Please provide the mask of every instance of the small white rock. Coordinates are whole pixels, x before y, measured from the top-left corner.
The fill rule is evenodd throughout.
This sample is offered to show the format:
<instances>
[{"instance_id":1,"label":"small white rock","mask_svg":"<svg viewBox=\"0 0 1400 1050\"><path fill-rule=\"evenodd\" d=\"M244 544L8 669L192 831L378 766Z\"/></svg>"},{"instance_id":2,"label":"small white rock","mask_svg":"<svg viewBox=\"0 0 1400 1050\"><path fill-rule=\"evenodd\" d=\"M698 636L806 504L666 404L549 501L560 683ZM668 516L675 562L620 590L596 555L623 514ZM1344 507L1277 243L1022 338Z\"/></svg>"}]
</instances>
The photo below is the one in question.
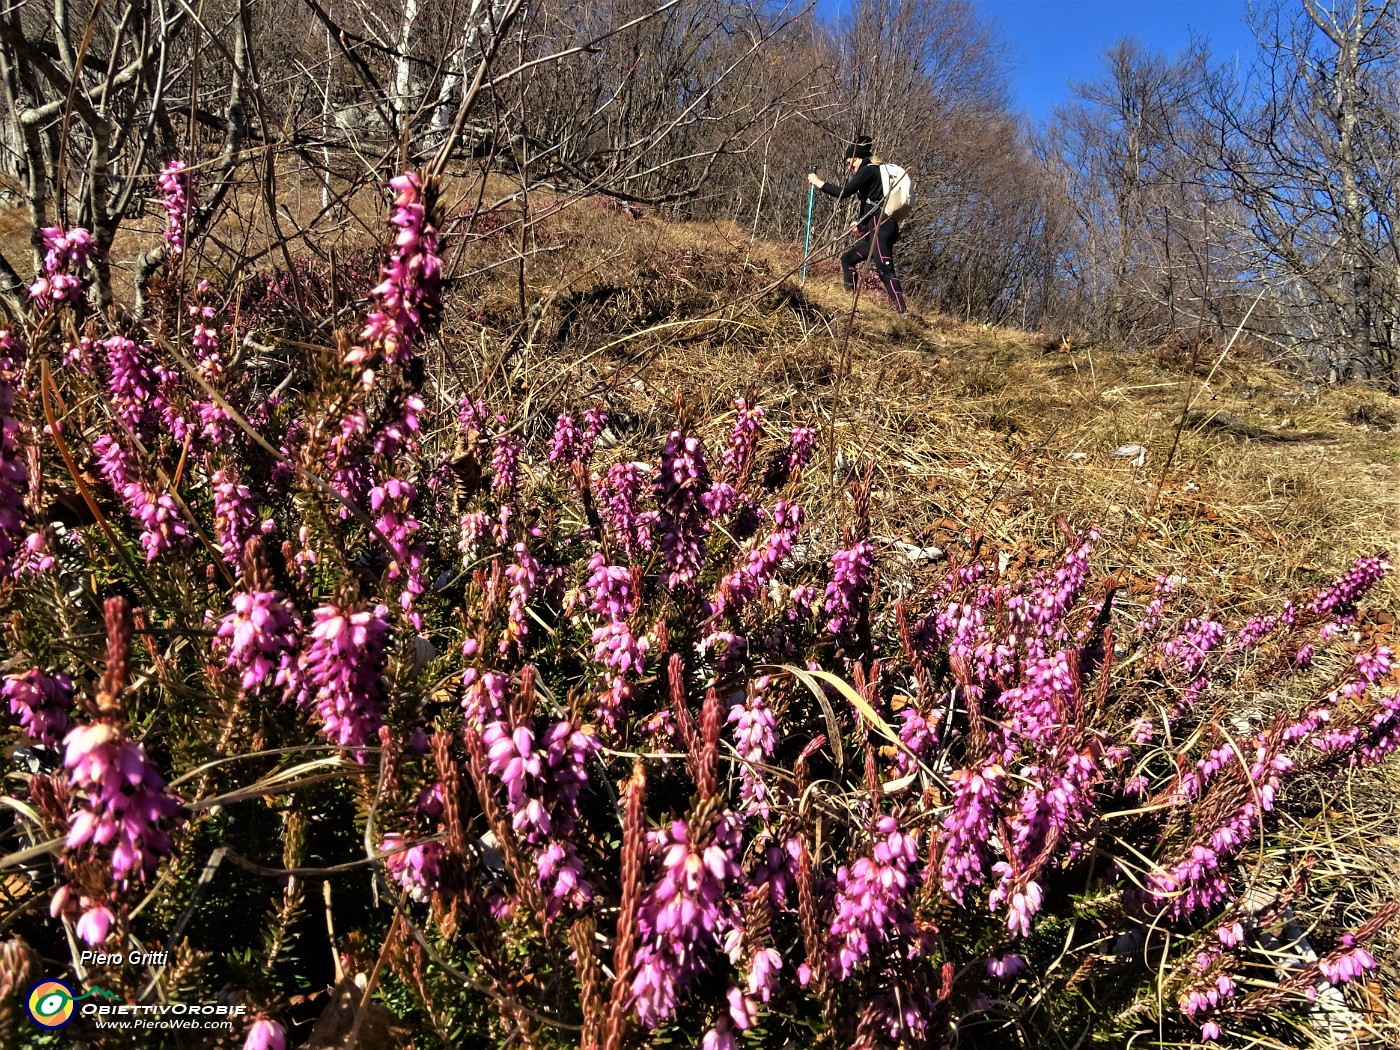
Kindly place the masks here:
<instances>
[{"instance_id":1,"label":"small white rock","mask_svg":"<svg viewBox=\"0 0 1400 1050\"><path fill-rule=\"evenodd\" d=\"M1132 457L1132 466L1140 468L1146 464L1147 450L1144 446L1137 444L1127 444L1114 449L1110 454L1120 457Z\"/></svg>"}]
</instances>

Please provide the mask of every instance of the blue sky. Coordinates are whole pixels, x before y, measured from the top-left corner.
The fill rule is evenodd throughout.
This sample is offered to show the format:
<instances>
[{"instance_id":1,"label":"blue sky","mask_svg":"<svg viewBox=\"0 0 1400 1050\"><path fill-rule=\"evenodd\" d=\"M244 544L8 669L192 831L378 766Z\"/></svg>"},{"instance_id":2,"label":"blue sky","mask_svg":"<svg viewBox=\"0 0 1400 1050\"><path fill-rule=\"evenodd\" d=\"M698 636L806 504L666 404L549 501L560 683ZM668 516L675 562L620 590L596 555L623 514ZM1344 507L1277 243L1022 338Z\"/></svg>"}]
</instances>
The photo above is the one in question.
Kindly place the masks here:
<instances>
[{"instance_id":1,"label":"blue sky","mask_svg":"<svg viewBox=\"0 0 1400 1050\"><path fill-rule=\"evenodd\" d=\"M1254 39L1245 23L1247 0L974 0L985 18L997 24L999 37L1007 44L1013 104L1038 124L1043 124L1053 106L1071 98L1067 82L1096 79L1102 72L1101 52L1124 36L1133 35L1146 47L1173 58L1189 44L1192 32L1209 42L1211 54L1217 63L1233 59L1238 52L1240 62L1247 63L1254 53Z\"/></svg>"}]
</instances>

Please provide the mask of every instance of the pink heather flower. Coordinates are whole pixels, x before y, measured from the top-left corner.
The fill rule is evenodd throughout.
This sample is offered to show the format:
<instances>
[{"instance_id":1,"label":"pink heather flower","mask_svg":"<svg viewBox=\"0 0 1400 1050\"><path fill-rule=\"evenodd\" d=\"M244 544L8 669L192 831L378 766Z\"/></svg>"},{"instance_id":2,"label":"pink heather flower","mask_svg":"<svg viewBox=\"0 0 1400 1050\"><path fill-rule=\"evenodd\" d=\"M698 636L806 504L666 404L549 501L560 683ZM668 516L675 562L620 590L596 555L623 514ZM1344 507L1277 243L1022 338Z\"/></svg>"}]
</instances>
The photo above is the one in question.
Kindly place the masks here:
<instances>
[{"instance_id":1,"label":"pink heather flower","mask_svg":"<svg viewBox=\"0 0 1400 1050\"><path fill-rule=\"evenodd\" d=\"M963 769L952 772L953 794L951 810L943 822L945 833L941 863L942 888L961 904L965 901L966 890L981 885L986 877L984 866L987 861L1002 799L1005 774L1000 766L990 765L978 771Z\"/></svg>"},{"instance_id":2,"label":"pink heather flower","mask_svg":"<svg viewBox=\"0 0 1400 1050\"><path fill-rule=\"evenodd\" d=\"M375 526L388 543L391 560L386 573L387 580L402 578L404 582L398 602L415 626L421 626L421 618L412 609L414 602L426 589L423 564L427 554L425 547L413 541L422 526L412 514L417 495L414 485L390 476L370 491L370 510L377 515Z\"/></svg>"},{"instance_id":3,"label":"pink heather flower","mask_svg":"<svg viewBox=\"0 0 1400 1050\"><path fill-rule=\"evenodd\" d=\"M489 516L486 512L478 510L466 513L462 518L460 527L458 547L463 556L464 564L468 564L485 550L485 541L492 536L492 524Z\"/></svg>"},{"instance_id":4,"label":"pink heather flower","mask_svg":"<svg viewBox=\"0 0 1400 1050\"><path fill-rule=\"evenodd\" d=\"M656 524L660 548L667 571L663 578L668 587L691 589L696 584L705 556L705 539L710 529L702 499L711 487L700 439L676 429L669 436L662 455L660 468L654 491L659 512Z\"/></svg>"},{"instance_id":5,"label":"pink heather flower","mask_svg":"<svg viewBox=\"0 0 1400 1050\"><path fill-rule=\"evenodd\" d=\"M553 915L565 901L582 905L591 895L572 837L578 815L578 798L587 779L586 764L600 747L592 728L577 729L568 720L554 724L538 744L533 730L527 725L512 726L501 720L487 725L481 737L488 754L488 771L499 779L506 792L506 807L519 840L533 853L540 886L549 893L548 909Z\"/></svg>"},{"instance_id":6,"label":"pink heather flower","mask_svg":"<svg viewBox=\"0 0 1400 1050\"><path fill-rule=\"evenodd\" d=\"M1358 603L1371 588L1384 579L1391 567L1389 559L1382 553L1357 559L1348 573L1320 593L1312 603L1313 612L1333 615L1341 619L1348 618L1354 614Z\"/></svg>"},{"instance_id":7,"label":"pink heather flower","mask_svg":"<svg viewBox=\"0 0 1400 1050\"><path fill-rule=\"evenodd\" d=\"M172 159L161 172L157 181L163 196L162 205L167 214L167 228L162 235L169 245L172 257L177 257L184 252L186 229L191 208L190 193L192 180L184 162L178 159Z\"/></svg>"},{"instance_id":8,"label":"pink heather flower","mask_svg":"<svg viewBox=\"0 0 1400 1050\"><path fill-rule=\"evenodd\" d=\"M365 747L375 740L381 723L384 704L383 673L389 629L384 605L351 612L329 603L316 610L309 643L301 657L300 671L308 700L315 705L327 738L336 746L348 748Z\"/></svg>"},{"instance_id":9,"label":"pink heather flower","mask_svg":"<svg viewBox=\"0 0 1400 1050\"><path fill-rule=\"evenodd\" d=\"M1160 649L1163 666L1178 672L1185 679L1194 679L1203 666L1207 656L1224 640L1226 633L1224 625L1214 621L1194 618L1186 624L1182 633L1162 644Z\"/></svg>"},{"instance_id":10,"label":"pink heather flower","mask_svg":"<svg viewBox=\"0 0 1400 1050\"><path fill-rule=\"evenodd\" d=\"M580 462L586 463L591 459L598 437L606 427L609 419L607 411L603 407L595 406L584 410L584 426L577 451L577 456Z\"/></svg>"},{"instance_id":11,"label":"pink heather flower","mask_svg":"<svg viewBox=\"0 0 1400 1050\"><path fill-rule=\"evenodd\" d=\"M418 438L421 428L421 417L425 410L425 404L419 395L409 393L396 393L374 437L372 447L375 454L391 459L403 448L416 452L418 447Z\"/></svg>"},{"instance_id":12,"label":"pink heather flower","mask_svg":"<svg viewBox=\"0 0 1400 1050\"><path fill-rule=\"evenodd\" d=\"M115 881L124 885L133 874L143 881L154 872L160 855L169 851L171 843L162 827L179 811L180 803L164 791L165 782L149 764L142 744L125 740L119 730L105 721L72 729L65 739L64 765L69 771L70 784L84 799L84 805L72 822L65 844L69 850L88 844L111 848L110 864Z\"/></svg>"},{"instance_id":13,"label":"pink heather flower","mask_svg":"<svg viewBox=\"0 0 1400 1050\"><path fill-rule=\"evenodd\" d=\"M810 459L816 443L816 433L815 429L803 426L797 426L792 429L787 464L790 472L795 473L803 468Z\"/></svg>"},{"instance_id":14,"label":"pink heather flower","mask_svg":"<svg viewBox=\"0 0 1400 1050\"><path fill-rule=\"evenodd\" d=\"M707 1030L702 1040L701 1050L739 1050L738 1044L728 1024L721 1024Z\"/></svg>"},{"instance_id":15,"label":"pink heather flower","mask_svg":"<svg viewBox=\"0 0 1400 1050\"><path fill-rule=\"evenodd\" d=\"M1216 928L1217 936L1222 945L1228 948L1237 946L1243 943L1245 939L1244 929L1241 923L1235 921Z\"/></svg>"},{"instance_id":16,"label":"pink heather flower","mask_svg":"<svg viewBox=\"0 0 1400 1050\"><path fill-rule=\"evenodd\" d=\"M286 1032L280 1024L266 1017L257 1017L251 1024L242 1050L287 1050Z\"/></svg>"},{"instance_id":17,"label":"pink heather flower","mask_svg":"<svg viewBox=\"0 0 1400 1050\"><path fill-rule=\"evenodd\" d=\"M910 707L902 710L898 713L901 723L898 729L898 734L909 753L902 750L896 752L894 759L897 772L902 776L907 775L915 770L915 757L921 758L931 750L937 742L937 727L929 723L915 708Z\"/></svg>"},{"instance_id":18,"label":"pink heather flower","mask_svg":"<svg viewBox=\"0 0 1400 1050\"><path fill-rule=\"evenodd\" d=\"M237 473L232 468L215 472L211 479L213 494L215 530L223 560L237 571L241 563L242 552L248 540L259 532L255 502L249 489L240 483Z\"/></svg>"},{"instance_id":19,"label":"pink heather flower","mask_svg":"<svg viewBox=\"0 0 1400 1050\"><path fill-rule=\"evenodd\" d=\"M516 560L503 571L510 586L506 630L497 647L502 654L507 653L512 645L522 649L524 640L529 635L529 626L526 614L526 607L538 584L541 566L524 543L516 543L514 550Z\"/></svg>"},{"instance_id":20,"label":"pink heather flower","mask_svg":"<svg viewBox=\"0 0 1400 1050\"><path fill-rule=\"evenodd\" d=\"M581 436L572 416L566 413L558 417L549 448L548 457L550 462L568 464L577 461L581 440Z\"/></svg>"},{"instance_id":21,"label":"pink heather flower","mask_svg":"<svg viewBox=\"0 0 1400 1050\"><path fill-rule=\"evenodd\" d=\"M82 273L87 269L96 247L91 235L86 229L75 228L66 232L57 227L41 228L40 235L46 251L43 261L43 272L28 290L37 307L42 310L52 304L67 302L76 306L82 299Z\"/></svg>"},{"instance_id":22,"label":"pink heather flower","mask_svg":"<svg viewBox=\"0 0 1400 1050\"><path fill-rule=\"evenodd\" d=\"M765 540L748 551L743 564L722 580L717 607L718 611L739 610L765 588L775 576L782 563L789 558L798 533L804 520L805 513L802 507L779 499L771 513L775 529Z\"/></svg>"},{"instance_id":23,"label":"pink heather flower","mask_svg":"<svg viewBox=\"0 0 1400 1050\"><path fill-rule=\"evenodd\" d=\"M869 542L862 539L850 548L836 551L832 557L833 577L826 587L824 610L828 616L827 629L837 637L847 636L856 625L862 609L870 594L872 569L874 565L873 548Z\"/></svg>"},{"instance_id":24,"label":"pink heather flower","mask_svg":"<svg viewBox=\"0 0 1400 1050\"><path fill-rule=\"evenodd\" d=\"M1009 933L1014 937L1027 937L1031 934L1033 917L1041 910L1043 897L1040 885L1035 880L1021 881L1013 873L1010 865L1002 860L993 865L993 869L1001 878L989 896L988 908L995 913L1003 903L1008 903L1006 925Z\"/></svg>"},{"instance_id":25,"label":"pink heather flower","mask_svg":"<svg viewBox=\"0 0 1400 1050\"><path fill-rule=\"evenodd\" d=\"M700 496L701 502L711 519L727 518L739 505L742 497L738 490L726 480L716 482Z\"/></svg>"},{"instance_id":26,"label":"pink heather flower","mask_svg":"<svg viewBox=\"0 0 1400 1050\"><path fill-rule=\"evenodd\" d=\"M468 720L475 726L481 726L504 718L507 702L508 677L496 671L479 672L476 668L469 667L463 674L463 682L466 690L461 704ZM476 641L469 639L464 645L464 655L469 659L475 655Z\"/></svg>"},{"instance_id":27,"label":"pink heather flower","mask_svg":"<svg viewBox=\"0 0 1400 1050\"><path fill-rule=\"evenodd\" d=\"M1166 608L1166 599L1174 593L1175 586L1170 577L1158 574L1154 586L1153 597L1146 608L1143 617L1135 626L1134 631L1140 635L1152 634L1159 625Z\"/></svg>"},{"instance_id":28,"label":"pink heather flower","mask_svg":"<svg viewBox=\"0 0 1400 1050\"><path fill-rule=\"evenodd\" d=\"M159 379L153 368L150 348L116 334L99 344L104 348L108 377L108 392L119 419L140 436L145 438L153 435L153 429L164 405Z\"/></svg>"},{"instance_id":29,"label":"pink heather flower","mask_svg":"<svg viewBox=\"0 0 1400 1050\"><path fill-rule=\"evenodd\" d=\"M901 831L894 816L882 816L876 824L876 841L870 856L862 856L849 867L842 865L836 875L835 913L830 926L831 943L827 967L837 979L845 980L870 957L873 942L885 941L896 935L913 935L912 914L907 898L916 885L917 846L915 837Z\"/></svg>"},{"instance_id":30,"label":"pink heather flower","mask_svg":"<svg viewBox=\"0 0 1400 1050\"><path fill-rule=\"evenodd\" d=\"M113 438L103 434L93 444L93 451L99 469L113 490L122 498L131 516L141 527L140 541L148 561L153 561L162 554L173 549L188 550L192 545L192 539L179 507L168 493L147 491L136 476L129 457Z\"/></svg>"},{"instance_id":31,"label":"pink heather flower","mask_svg":"<svg viewBox=\"0 0 1400 1050\"><path fill-rule=\"evenodd\" d=\"M491 488L492 494L500 498L508 497L515 489L518 483L519 471L519 460L523 446L515 436L508 433L502 433L496 437L492 459L492 475Z\"/></svg>"},{"instance_id":32,"label":"pink heather flower","mask_svg":"<svg viewBox=\"0 0 1400 1050\"><path fill-rule=\"evenodd\" d=\"M1225 863L1247 843L1258 822L1259 814L1270 810L1284 778L1295 766L1287 756L1277 753L1277 746L1267 736L1261 735L1255 739L1255 756L1248 773L1252 789L1242 804L1234 805L1212 823L1196 827L1194 840L1175 855L1177 860L1148 875L1146 885L1150 902L1165 906L1168 915L1175 920L1214 906L1231 897Z\"/></svg>"},{"instance_id":33,"label":"pink heather flower","mask_svg":"<svg viewBox=\"0 0 1400 1050\"><path fill-rule=\"evenodd\" d=\"M634 634L629 619L637 608L636 582L631 571L625 568L606 564L602 552L593 554L588 566L590 575L584 587L589 596L588 609L607 618L592 631L593 660L609 671L608 688L599 698L599 716L610 725L615 725L632 694L632 683L645 673L645 655L648 645L647 637Z\"/></svg>"},{"instance_id":34,"label":"pink heather flower","mask_svg":"<svg viewBox=\"0 0 1400 1050\"><path fill-rule=\"evenodd\" d=\"M735 748L743 762L740 768L742 811L767 819L770 813L767 789L758 766L766 762L777 747L777 720L764 697L767 680L762 678L751 690L746 703L733 705L728 712L727 721L735 726L734 731Z\"/></svg>"},{"instance_id":35,"label":"pink heather flower","mask_svg":"<svg viewBox=\"0 0 1400 1050\"><path fill-rule=\"evenodd\" d=\"M644 462L617 463L608 469L607 475L596 483L600 499L598 509L603 522L613 537L629 558L652 551L653 534L657 513L641 511L641 495L647 484L647 476L652 469Z\"/></svg>"},{"instance_id":36,"label":"pink heather flower","mask_svg":"<svg viewBox=\"0 0 1400 1050\"><path fill-rule=\"evenodd\" d=\"M69 713L73 706L74 685L68 675L58 671L51 675L35 668L23 674L7 675L0 690L0 697L7 701L11 712L19 717L21 727L30 738L46 746L56 746L67 732L71 724Z\"/></svg>"},{"instance_id":37,"label":"pink heather flower","mask_svg":"<svg viewBox=\"0 0 1400 1050\"><path fill-rule=\"evenodd\" d=\"M1375 958L1363 947L1356 945L1354 937L1345 934L1341 939L1342 949L1330 954L1319 961L1319 969L1323 976L1333 985L1350 982L1358 978L1368 971L1378 967Z\"/></svg>"},{"instance_id":38,"label":"pink heather flower","mask_svg":"<svg viewBox=\"0 0 1400 1050\"><path fill-rule=\"evenodd\" d=\"M1063 623L1066 613L1072 608L1089 576L1089 560L1094 545L1100 537L1101 531L1096 526L1087 533L1074 539L1054 567L1037 573L1024 594L1012 594L1005 602L1013 633L1024 640L1030 657L1044 656L1051 645L1066 643L1069 639Z\"/></svg>"},{"instance_id":39,"label":"pink heather flower","mask_svg":"<svg viewBox=\"0 0 1400 1050\"><path fill-rule=\"evenodd\" d=\"M1277 627L1280 621L1277 616L1268 616L1260 614L1253 616L1240 628L1232 642L1230 648L1232 652L1239 652L1252 648L1257 645Z\"/></svg>"},{"instance_id":40,"label":"pink heather flower","mask_svg":"<svg viewBox=\"0 0 1400 1050\"><path fill-rule=\"evenodd\" d=\"M298 670L296 656L301 625L295 609L279 591L252 591L235 593L232 600L232 610L220 620L216 633L216 648L223 653L228 669L239 676L241 689L249 693L260 693L270 685L280 687L289 695L296 690Z\"/></svg>"},{"instance_id":41,"label":"pink heather flower","mask_svg":"<svg viewBox=\"0 0 1400 1050\"><path fill-rule=\"evenodd\" d=\"M768 1004L775 989L777 976L782 968L781 954L772 947L757 949L751 962L746 983L748 995Z\"/></svg>"},{"instance_id":42,"label":"pink heather flower","mask_svg":"<svg viewBox=\"0 0 1400 1050\"><path fill-rule=\"evenodd\" d=\"M1200 1038L1204 1041L1216 1041L1220 1039L1222 1033L1218 1024L1213 1021L1207 1021L1201 1026Z\"/></svg>"},{"instance_id":43,"label":"pink heather flower","mask_svg":"<svg viewBox=\"0 0 1400 1050\"><path fill-rule=\"evenodd\" d=\"M5 341L0 346L0 575L11 572L16 566L16 554L24 544L20 539L30 518L24 502L24 494L28 487L28 472L21 447L19 422L12 415L14 391L11 373L14 365L7 351L12 349L9 333L0 332Z\"/></svg>"},{"instance_id":44,"label":"pink heather flower","mask_svg":"<svg viewBox=\"0 0 1400 1050\"><path fill-rule=\"evenodd\" d=\"M761 406L750 407L744 398L734 401L737 417L729 443L722 456L726 479L742 479L751 466L756 442L762 431L762 422L765 413Z\"/></svg>"},{"instance_id":45,"label":"pink heather flower","mask_svg":"<svg viewBox=\"0 0 1400 1050\"><path fill-rule=\"evenodd\" d=\"M696 841L687 821L675 820L648 835L653 852L660 855L661 876L646 889L639 907L638 922L641 945L637 952L632 1005L641 1024L654 1029L674 1014L680 992L706 967L709 953L719 946L726 930L734 925L737 917L732 904L725 899L728 886L742 874L735 859L741 840L739 818L728 810L718 817L710 841Z\"/></svg>"},{"instance_id":46,"label":"pink heather flower","mask_svg":"<svg viewBox=\"0 0 1400 1050\"><path fill-rule=\"evenodd\" d=\"M353 504L363 504L372 486L372 476L367 450L368 421L363 411L353 411L340 420L338 432L331 435L327 451L327 477L333 489L343 498ZM349 511L342 506L338 512L341 519L349 518Z\"/></svg>"},{"instance_id":47,"label":"pink heather flower","mask_svg":"<svg viewBox=\"0 0 1400 1050\"><path fill-rule=\"evenodd\" d=\"M1017 953L1008 953L1003 955L996 955L987 959L986 968L988 975L1002 982L1007 982L1026 969L1023 958Z\"/></svg>"},{"instance_id":48,"label":"pink heather flower","mask_svg":"<svg viewBox=\"0 0 1400 1050\"><path fill-rule=\"evenodd\" d=\"M442 844L436 841L421 842L406 848L404 836L394 831L385 835L381 844L381 852L390 854L384 857L384 863L389 875L407 891L410 898L421 903L429 900L439 885L441 874L441 863L444 853Z\"/></svg>"},{"instance_id":49,"label":"pink heather flower","mask_svg":"<svg viewBox=\"0 0 1400 1050\"><path fill-rule=\"evenodd\" d=\"M106 939L111 926L116 919L113 913L106 905L88 903L92 905L86 909L77 922L75 931L79 939L90 946L101 945Z\"/></svg>"},{"instance_id":50,"label":"pink heather flower","mask_svg":"<svg viewBox=\"0 0 1400 1050\"><path fill-rule=\"evenodd\" d=\"M391 180L390 185L395 192L394 211L390 221L398 230L394 248L384 268L382 282L370 291L374 305L361 336L361 343L348 354L346 363L354 366L371 365L381 350L390 365L407 366L413 344L423 339L436 319L440 304L442 274L437 231L430 220L422 178L416 173L404 173ZM362 380L368 385L373 379L372 370L366 369Z\"/></svg>"}]
</instances>

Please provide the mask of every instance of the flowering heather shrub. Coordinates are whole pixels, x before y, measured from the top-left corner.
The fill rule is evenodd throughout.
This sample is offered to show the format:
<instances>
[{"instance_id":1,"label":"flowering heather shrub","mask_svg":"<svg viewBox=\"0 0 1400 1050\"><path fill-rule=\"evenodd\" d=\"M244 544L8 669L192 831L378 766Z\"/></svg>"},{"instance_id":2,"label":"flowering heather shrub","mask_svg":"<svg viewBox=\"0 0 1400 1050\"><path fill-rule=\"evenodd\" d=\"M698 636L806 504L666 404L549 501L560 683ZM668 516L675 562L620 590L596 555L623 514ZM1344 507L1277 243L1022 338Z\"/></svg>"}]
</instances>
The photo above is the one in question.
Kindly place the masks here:
<instances>
[{"instance_id":1,"label":"flowering heather shrub","mask_svg":"<svg viewBox=\"0 0 1400 1050\"><path fill-rule=\"evenodd\" d=\"M1099 531L1063 525L1064 547L1018 568L973 542L895 603L881 592L882 550L869 528L870 481L857 479L841 536L811 530L813 428L743 399L726 427L679 412L669 431L622 454L599 450L605 407L567 404L540 421L500 389L460 389L421 368L438 315L442 272L434 185L410 174L394 180L394 243L366 310L328 346L251 350L253 367L225 367L224 290L170 279L160 332L89 317L78 343L54 313L81 309L81 233L63 234L33 316L6 337L0 388L0 527L7 731L37 759L16 772L20 804L5 811L7 843L44 868L17 929L47 959L69 958L71 944L168 947L170 965L90 967L85 977L136 1001L186 988L220 989L248 1005L244 1047L294 1046L307 1032L306 990L332 983L331 954L431 1044L530 1042L536 1046L1045 1045L1050 1033L1089 1031L1100 1045L1123 1045L1136 1033L1178 1041L1302 1038L1278 1019L1376 967L1367 943L1395 914L1393 905L1348 929L1310 895L1307 855L1260 873L1256 858L1275 855L1280 818L1329 776L1384 760L1400 741L1391 652L1362 645L1354 625L1389 563L1378 553L1317 594L1288 596L1244 619L1184 602L1162 578L1145 609L1128 606L1124 577L1095 571ZM1305 910L1316 917L1316 960L1277 970L1274 932ZM51 494L72 490L89 513L73 526L48 525ZM324 882L336 941L306 906L306 882Z\"/></svg>"}]
</instances>

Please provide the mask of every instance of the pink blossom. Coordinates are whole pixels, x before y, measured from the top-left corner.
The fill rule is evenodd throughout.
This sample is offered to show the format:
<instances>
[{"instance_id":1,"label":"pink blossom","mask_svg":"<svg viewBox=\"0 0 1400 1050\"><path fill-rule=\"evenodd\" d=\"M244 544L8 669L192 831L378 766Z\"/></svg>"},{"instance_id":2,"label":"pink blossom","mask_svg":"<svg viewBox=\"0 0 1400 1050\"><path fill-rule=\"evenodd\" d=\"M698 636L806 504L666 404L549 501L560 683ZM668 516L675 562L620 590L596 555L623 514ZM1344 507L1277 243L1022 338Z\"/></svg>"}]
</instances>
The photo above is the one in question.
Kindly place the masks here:
<instances>
[{"instance_id":1,"label":"pink blossom","mask_svg":"<svg viewBox=\"0 0 1400 1050\"><path fill-rule=\"evenodd\" d=\"M0 691L0 697L7 701L11 712L19 717L21 727L30 738L47 746L55 746L66 734L71 724L69 714L73 706L74 685L68 675L61 672L49 674L34 668L24 673L6 675Z\"/></svg>"},{"instance_id":2,"label":"pink blossom","mask_svg":"<svg viewBox=\"0 0 1400 1050\"><path fill-rule=\"evenodd\" d=\"M243 1046L243 1050L286 1050L287 1044L285 1031L280 1024L266 1017L257 1017L251 1024Z\"/></svg>"},{"instance_id":3,"label":"pink blossom","mask_svg":"<svg viewBox=\"0 0 1400 1050\"><path fill-rule=\"evenodd\" d=\"M167 228L162 235L170 247L171 256L177 257L184 252L186 231L191 208L190 192L192 187L192 180L184 162L173 158L160 173L157 182L163 194L162 205L167 214Z\"/></svg>"},{"instance_id":4,"label":"pink blossom","mask_svg":"<svg viewBox=\"0 0 1400 1050\"><path fill-rule=\"evenodd\" d=\"M165 792L165 782L149 763L143 745L125 739L119 729L105 721L72 729L65 739L64 767L68 769L70 784L85 802L71 823L65 846L71 850L84 845L111 847L110 862L114 880L124 885L133 874L144 882L154 871L161 855L169 851L172 843L163 828L180 809L179 801Z\"/></svg>"}]
</instances>

